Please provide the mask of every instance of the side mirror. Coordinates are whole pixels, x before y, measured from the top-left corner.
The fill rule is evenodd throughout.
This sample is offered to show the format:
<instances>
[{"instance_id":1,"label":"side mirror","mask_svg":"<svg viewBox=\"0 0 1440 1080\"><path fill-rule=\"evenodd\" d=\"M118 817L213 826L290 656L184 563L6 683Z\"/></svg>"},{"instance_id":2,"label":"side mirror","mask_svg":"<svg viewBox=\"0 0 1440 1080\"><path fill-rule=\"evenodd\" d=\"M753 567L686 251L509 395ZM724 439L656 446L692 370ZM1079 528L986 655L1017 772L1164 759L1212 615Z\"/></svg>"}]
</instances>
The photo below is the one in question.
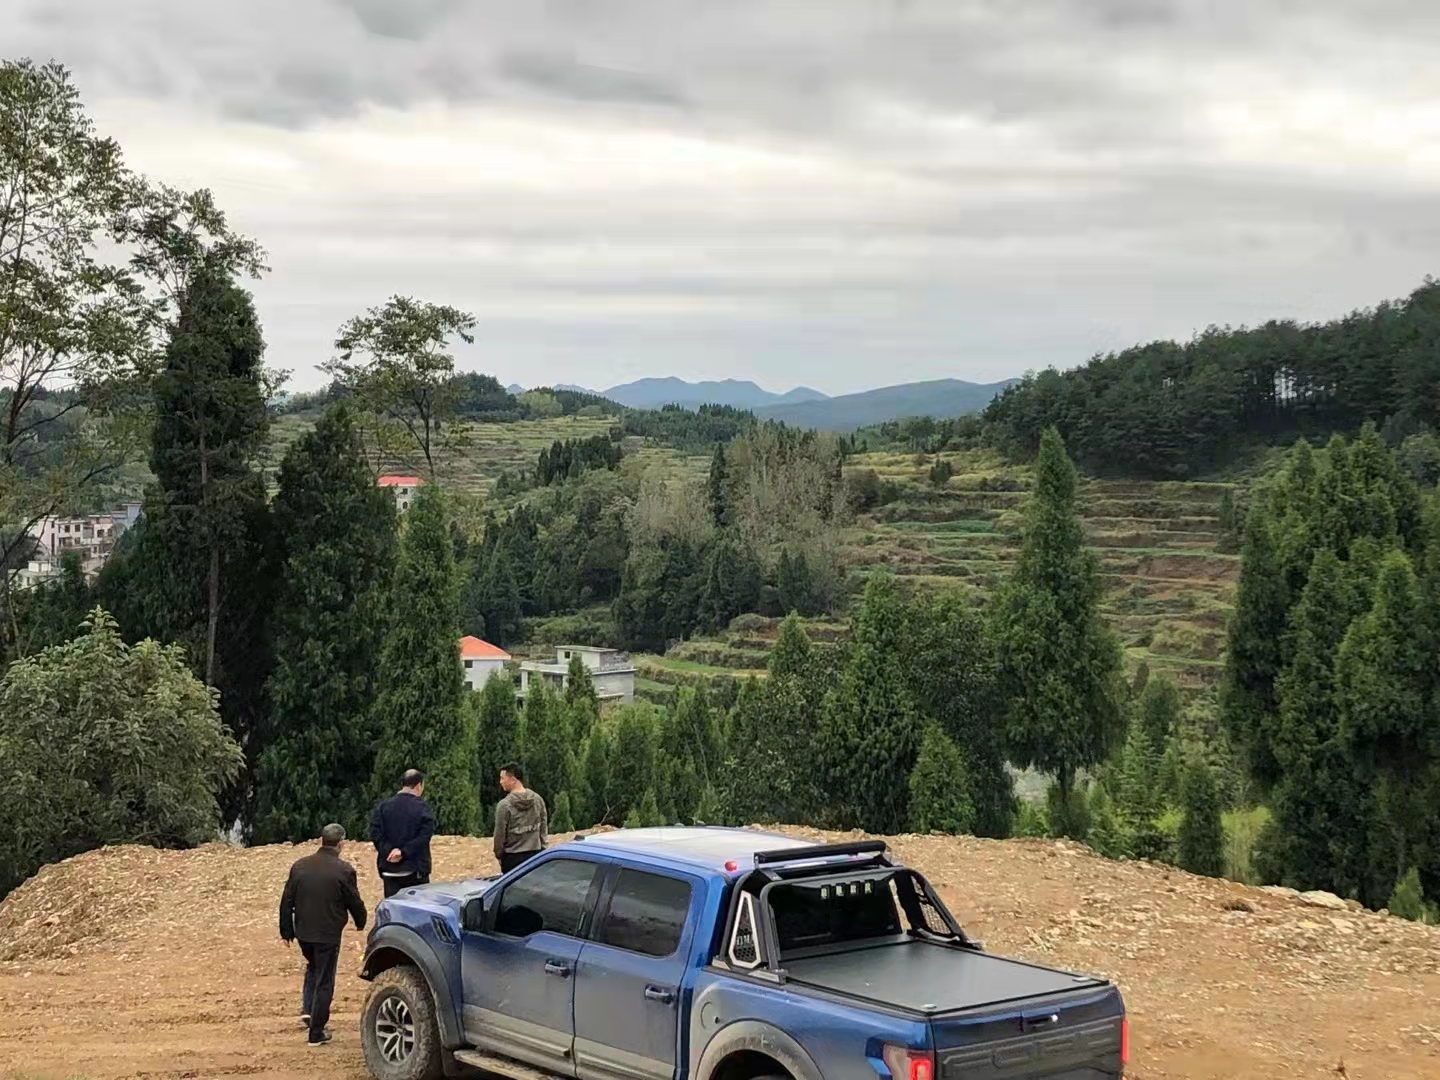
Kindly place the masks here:
<instances>
[{"instance_id":1,"label":"side mirror","mask_svg":"<svg viewBox=\"0 0 1440 1080\"><path fill-rule=\"evenodd\" d=\"M485 913L485 896L479 896L468 901L463 909L462 920L462 926L466 932L479 932L484 929Z\"/></svg>"}]
</instances>

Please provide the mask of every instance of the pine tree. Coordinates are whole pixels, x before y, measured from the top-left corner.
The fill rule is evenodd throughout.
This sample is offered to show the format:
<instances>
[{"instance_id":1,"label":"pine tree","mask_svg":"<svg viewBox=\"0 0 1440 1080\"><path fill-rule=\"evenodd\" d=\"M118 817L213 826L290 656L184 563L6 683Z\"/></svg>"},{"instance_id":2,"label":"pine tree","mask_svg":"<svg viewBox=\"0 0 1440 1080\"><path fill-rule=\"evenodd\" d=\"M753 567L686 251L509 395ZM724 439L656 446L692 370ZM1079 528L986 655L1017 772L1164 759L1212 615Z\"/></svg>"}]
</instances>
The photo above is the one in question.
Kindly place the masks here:
<instances>
[{"instance_id":1,"label":"pine tree","mask_svg":"<svg viewBox=\"0 0 1440 1080\"><path fill-rule=\"evenodd\" d=\"M1264 784L1271 784L1280 776L1272 742L1278 719L1278 696L1276 684L1282 668L1282 640L1285 634L1289 601L1288 588L1282 571L1270 508L1262 501L1253 506L1247 515L1240 576L1228 638L1226 671L1220 697L1220 719L1237 743L1247 749L1252 773Z\"/></svg>"},{"instance_id":2,"label":"pine tree","mask_svg":"<svg viewBox=\"0 0 1440 1080\"><path fill-rule=\"evenodd\" d=\"M564 702L572 709L572 731L577 740L585 738L598 720L599 710L598 697L590 671L579 655L573 655L568 665L564 693Z\"/></svg>"},{"instance_id":3,"label":"pine tree","mask_svg":"<svg viewBox=\"0 0 1440 1080\"><path fill-rule=\"evenodd\" d=\"M793 613L808 615L814 613L813 592L814 588L809 565L802 550L792 558L787 547L782 552L777 571L777 591L781 608L787 615Z\"/></svg>"},{"instance_id":4,"label":"pine tree","mask_svg":"<svg viewBox=\"0 0 1440 1080\"><path fill-rule=\"evenodd\" d=\"M1391 914L1412 921L1433 923L1440 922L1440 913L1433 906L1426 903L1418 869L1412 866L1395 884L1386 907Z\"/></svg>"},{"instance_id":5,"label":"pine tree","mask_svg":"<svg viewBox=\"0 0 1440 1080\"><path fill-rule=\"evenodd\" d=\"M389 602L391 617L376 676L380 687L375 726L379 736L371 793L378 797L394 790L406 769L418 768L426 774L426 798L435 811L438 832L470 835L479 828L479 797L475 782L477 737L473 715L464 708L465 692L457 645L459 621L458 581L447 527L444 491L434 484L421 489L408 512Z\"/></svg>"},{"instance_id":6,"label":"pine tree","mask_svg":"<svg viewBox=\"0 0 1440 1080\"><path fill-rule=\"evenodd\" d=\"M1365 900L1379 904L1387 886L1426 855L1427 838L1434 830L1438 814L1429 797L1430 773L1435 767L1440 738L1436 715L1427 698L1434 667L1418 629L1423 625L1419 587L1407 555L1393 550L1383 559L1371 609L1352 624L1340 648L1336 663L1336 696L1339 706L1341 730L1365 770L1375 777L1374 793L1384 828L1374 840L1378 850L1371 857L1374 876L1363 891Z\"/></svg>"},{"instance_id":7,"label":"pine tree","mask_svg":"<svg viewBox=\"0 0 1440 1080\"><path fill-rule=\"evenodd\" d=\"M1212 772L1206 766L1193 766L1187 771L1183 794L1183 815L1178 836L1178 860L1181 868L1199 875L1218 877L1224 874L1224 842L1219 795Z\"/></svg>"},{"instance_id":8,"label":"pine tree","mask_svg":"<svg viewBox=\"0 0 1440 1080\"><path fill-rule=\"evenodd\" d=\"M610 758L611 765L608 789L612 815L623 818L632 810L638 809L647 791L653 799L657 771L660 737L660 720L654 707L644 703L636 703L616 710Z\"/></svg>"},{"instance_id":9,"label":"pine tree","mask_svg":"<svg viewBox=\"0 0 1440 1080\"><path fill-rule=\"evenodd\" d=\"M574 802L577 827L588 828L596 825L613 824L610 800L610 740L605 728L597 724L582 745L580 756L581 761L577 789L580 794Z\"/></svg>"},{"instance_id":10,"label":"pine tree","mask_svg":"<svg viewBox=\"0 0 1440 1080\"><path fill-rule=\"evenodd\" d=\"M918 753L920 735L909 689L905 684L899 662L899 645L903 630L902 615L890 579L876 575L867 583L863 605L855 620L854 648L836 689L826 703L818 734L818 755L831 787L842 802L842 812L866 831L887 834L903 831L908 820L908 777Z\"/></svg>"},{"instance_id":11,"label":"pine tree","mask_svg":"<svg viewBox=\"0 0 1440 1080\"><path fill-rule=\"evenodd\" d=\"M549 821L549 831L552 835L574 832L576 827L573 821L571 809L571 798L568 791L561 791L554 798L554 806L550 808Z\"/></svg>"},{"instance_id":12,"label":"pine tree","mask_svg":"<svg viewBox=\"0 0 1440 1080\"><path fill-rule=\"evenodd\" d=\"M1119 814L1105 787L1097 784L1088 794L1089 825L1087 839L1088 845L1099 854L1109 859L1123 859L1132 856L1131 839Z\"/></svg>"},{"instance_id":13,"label":"pine tree","mask_svg":"<svg viewBox=\"0 0 1440 1080\"><path fill-rule=\"evenodd\" d=\"M695 689L680 690L674 705L668 711L663 724L660 764L664 776L660 798L662 808L671 820L690 821L695 817L702 793L722 767L723 741L717 719L703 688Z\"/></svg>"},{"instance_id":14,"label":"pine tree","mask_svg":"<svg viewBox=\"0 0 1440 1080\"><path fill-rule=\"evenodd\" d=\"M647 789L638 808L637 815L639 827L654 827L666 825L667 821L658 806L656 795L654 789Z\"/></svg>"},{"instance_id":15,"label":"pine tree","mask_svg":"<svg viewBox=\"0 0 1440 1080\"><path fill-rule=\"evenodd\" d=\"M273 663L267 624L275 581L270 517L258 461L268 430L262 363L264 344L249 294L235 284L218 260L205 260L197 267L180 296L179 312L154 389L156 411L150 464L159 486L147 497L138 540L108 578L101 600L113 606L131 638L149 637L186 646L198 677L221 692L221 716L245 752L248 768L222 802L228 820L251 817L253 772L264 750L265 710L263 691Z\"/></svg>"},{"instance_id":16,"label":"pine tree","mask_svg":"<svg viewBox=\"0 0 1440 1080\"><path fill-rule=\"evenodd\" d=\"M508 673L500 672L486 680L479 694L467 695L466 705L475 715L475 726L477 733L477 755L476 780L481 805L488 813L502 796L498 783L501 768L519 758L519 717L513 681Z\"/></svg>"},{"instance_id":17,"label":"pine tree","mask_svg":"<svg viewBox=\"0 0 1440 1080\"><path fill-rule=\"evenodd\" d=\"M578 769L575 753L576 742L570 727L570 710L542 679L531 679L525 701L520 732L520 756L526 770L526 786L552 802L561 791L572 790Z\"/></svg>"},{"instance_id":18,"label":"pine tree","mask_svg":"<svg viewBox=\"0 0 1440 1080\"><path fill-rule=\"evenodd\" d=\"M1076 771L1105 760L1126 734L1120 648L1099 613L1100 585L1095 557L1085 546L1076 506L1076 475L1058 433L1052 428L1045 431L1036 461L1034 489L1026 505L1022 548L1018 563L993 604L991 622L999 665L999 688L1007 707L1006 727L1012 760L1054 773L1064 795L1072 788Z\"/></svg>"},{"instance_id":19,"label":"pine tree","mask_svg":"<svg viewBox=\"0 0 1440 1080\"><path fill-rule=\"evenodd\" d=\"M521 630L522 604L518 585L512 571L508 544L502 541L497 543L488 561L480 590L485 629L490 641L498 645L509 645L519 638Z\"/></svg>"},{"instance_id":20,"label":"pine tree","mask_svg":"<svg viewBox=\"0 0 1440 1080\"><path fill-rule=\"evenodd\" d=\"M761 576L753 558L743 543L723 533L711 546L706 562L704 584L699 597L699 625L705 630L716 631L724 629L735 616L755 609L758 604Z\"/></svg>"},{"instance_id":21,"label":"pine tree","mask_svg":"<svg viewBox=\"0 0 1440 1080\"><path fill-rule=\"evenodd\" d=\"M1168 676L1158 675L1148 680L1139 700L1139 722L1141 733L1149 748L1157 758L1163 755L1180 720L1181 700L1179 691L1175 684Z\"/></svg>"},{"instance_id":22,"label":"pine tree","mask_svg":"<svg viewBox=\"0 0 1440 1080\"><path fill-rule=\"evenodd\" d=\"M346 406L334 406L287 452L281 464L273 514L277 537L283 546L281 577L273 617L276 665L267 688L271 709L269 740L259 764L255 840L260 843L310 840L330 821L342 820L358 835L365 818L368 784L374 768L374 733L369 729L378 689L374 676L383 645L388 584L396 549L394 501L372 481L358 434Z\"/></svg>"},{"instance_id":23,"label":"pine tree","mask_svg":"<svg viewBox=\"0 0 1440 1080\"><path fill-rule=\"evenodd\" d=\"M706 489L707 501L712 522L718 528L724 528L728 523L729 518L727 488L727 463L723 443L717 443L712 458Z\"/></svg>"},{"instance_id":24,"label":"pine tree","mask_svg":"<svg viewBox=\"0 0 1440 1080\"><path fill-rule=\"evenodd\" d=\"M771 651L767 665L770 678L803 677L808 673L812 660L812 646L800 620L792 613L783 620L779 629L775 646Z\"/></svg>"},{"instance_id":25,"label":"pine tree","mask_svg":"<svg viewBox=\"0 0 1440 1080\"><path fill-rule=\"evenodd\" d=\"M970 790L969 774L964 754L936 723L926 726L914 768L909 777L909 807L911 831L922 834L936 832L958 835L972 832L975 820L975 806Z\"/></svg>"}]
</instances>

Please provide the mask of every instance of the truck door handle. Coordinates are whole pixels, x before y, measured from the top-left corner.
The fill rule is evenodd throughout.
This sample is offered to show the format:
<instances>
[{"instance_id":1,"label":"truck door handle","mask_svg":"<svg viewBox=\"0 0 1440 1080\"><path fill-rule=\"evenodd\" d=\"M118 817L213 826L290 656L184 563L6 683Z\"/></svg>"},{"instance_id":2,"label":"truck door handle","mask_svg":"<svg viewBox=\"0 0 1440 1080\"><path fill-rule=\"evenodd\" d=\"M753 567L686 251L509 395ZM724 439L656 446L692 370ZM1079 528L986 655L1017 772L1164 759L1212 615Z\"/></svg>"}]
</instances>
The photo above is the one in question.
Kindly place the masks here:
<instances>
[{"instance_id":1,"label":"truck door handle","mask_svg":"<svg viewBox=\"0 0 1440 1080\"><path fill-rule=\"evenodd\" d=\"M668 1005L674 1003L674 994L672 990L657 986L652 985L646 987L644 991L644 997L648 1000L659 1002Z\"/></svg>"},{"instance_id":2,"label":"truck door handle","mask_svg":"<svg viewBox=\"0 0 1440 1080\"><path fill-rule=\"evenodd\" d=\"M571 974L571 970L570 966L561 962L553 960L547 960L544 965L544 969L547 974L563 977L567 977Z\"/></svg>"}]
</instances>

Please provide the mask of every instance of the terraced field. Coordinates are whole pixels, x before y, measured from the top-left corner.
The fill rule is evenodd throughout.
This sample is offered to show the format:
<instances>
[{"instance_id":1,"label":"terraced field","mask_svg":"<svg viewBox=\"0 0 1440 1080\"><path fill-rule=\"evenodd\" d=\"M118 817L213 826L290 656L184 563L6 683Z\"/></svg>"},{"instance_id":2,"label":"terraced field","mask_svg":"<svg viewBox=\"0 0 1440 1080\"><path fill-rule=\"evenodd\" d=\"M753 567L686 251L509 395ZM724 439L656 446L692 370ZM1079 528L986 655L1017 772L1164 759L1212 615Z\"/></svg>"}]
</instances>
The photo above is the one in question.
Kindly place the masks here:
<instances>
[{"instance_id":1,"label":"terraced field","mask_svg":"<svg viewBox=\"0 0 1440 1080\"><path fill-rule=\"evenodd\" d=\"M1081 483L1080 506L1087 538L1098 559L1106 589L1103 612L1122 637L1132 669L1144 662L1151 671L1168 671L1182 687L1196 691L1215 684L1221 669L1225 627L1239 570L1239 555L1223 552L1218 508L1228 483L1089 480ZM851 469L869 469L901 487L902 496L850 531L846 552L863 574L885 566L914 587L994 590L1012 566L1020 544L1021 509L1030 482L1028 468L1007 465L988 451L943 454L956 473L943 487L933 487L926 478L934 458L897 454L868 454L852 459Z\"/></svg>"}]
</instances>

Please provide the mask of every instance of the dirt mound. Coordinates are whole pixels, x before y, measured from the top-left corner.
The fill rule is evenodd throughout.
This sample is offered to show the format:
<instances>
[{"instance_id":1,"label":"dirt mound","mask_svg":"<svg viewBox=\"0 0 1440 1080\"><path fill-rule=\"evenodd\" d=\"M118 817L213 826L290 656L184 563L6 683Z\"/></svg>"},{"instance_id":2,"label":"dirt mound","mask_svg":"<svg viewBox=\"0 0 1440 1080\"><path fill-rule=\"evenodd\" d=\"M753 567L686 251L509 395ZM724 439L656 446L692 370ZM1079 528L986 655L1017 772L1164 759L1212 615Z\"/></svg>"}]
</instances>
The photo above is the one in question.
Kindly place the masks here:
<instances>
[{"instance_id":1,"label":"dirt mound","mask_svg":"<svg viewBox=\"0 0 1440 1080\"><path fill-rule=\"evenodd\" d=\"M1335 898L1247 888L1147 864L1107 862L1075 844L902 836L891 841L898 857L926 872L967 928L998 952L1113 978L1124 992L1132 1019L1132 1077L1141 1080L1348 1076L1352 1080L1436 1080L1440 1071L1440 930L1356 909ZM121 847L95 852L46 869L0 904L0 1003L7 1020L0 1038L0 1076L113 1078L254 1075L286 1080L364 1076L355 1027L366 984L352 977L360 957L361 935L347 934L333 1026L337 1042L320 1058L305 1049L296 1018L302 961L276 938L276 904L288 865L307 849L278 846L243 850L214 846L183 853ZM443 837L434 844L437 880L494 872L486 841ZM369 850L355 845L345 852L357 865L367 904L378 902L379 891Z\"/></svg>"}]
</instances>

